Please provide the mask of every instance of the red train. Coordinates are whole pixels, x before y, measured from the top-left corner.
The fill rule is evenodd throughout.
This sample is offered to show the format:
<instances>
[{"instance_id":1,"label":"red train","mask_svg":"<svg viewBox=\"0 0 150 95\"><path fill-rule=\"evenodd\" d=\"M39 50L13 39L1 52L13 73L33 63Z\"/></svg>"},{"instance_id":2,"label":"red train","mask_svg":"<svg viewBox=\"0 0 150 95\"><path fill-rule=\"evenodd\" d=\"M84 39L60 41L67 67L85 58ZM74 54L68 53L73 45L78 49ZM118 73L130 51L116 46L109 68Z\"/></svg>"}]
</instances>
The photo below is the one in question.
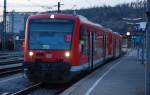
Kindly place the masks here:
<instances>
[{"instance_id":1,"label":"red train","mask_svg":"<svg viewBox=\"0 0 150 95\"><path fill-rule=\"evenodd\" d=\"M109 29L106 29L100 25L89 21L85 17L66 14L51 14L45 13L47 14L40 14L28 17L26 24L25 38L24 47L24 70L28 78L32 81L55 82L62 82L69 81L72 77L73 76L81 72L82 71L89 71L102 64L107 60L111 58L115 58L120 56L122 53L121 47L122 41L122 36L117 33L113 32Z\"/></svg>"}]
</instances>

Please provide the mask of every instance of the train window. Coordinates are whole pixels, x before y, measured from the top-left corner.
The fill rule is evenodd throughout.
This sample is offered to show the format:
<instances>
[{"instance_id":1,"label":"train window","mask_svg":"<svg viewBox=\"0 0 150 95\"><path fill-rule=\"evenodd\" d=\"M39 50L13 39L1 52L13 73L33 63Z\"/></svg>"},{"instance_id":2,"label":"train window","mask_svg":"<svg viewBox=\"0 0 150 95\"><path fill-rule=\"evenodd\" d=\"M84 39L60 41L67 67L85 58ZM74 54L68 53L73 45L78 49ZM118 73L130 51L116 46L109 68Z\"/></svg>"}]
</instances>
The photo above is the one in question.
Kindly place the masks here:
<instances>
[{"instance_id":1,"label":"train window","mask_svg":"<svg viewBox=\"0 0 150 95\"><path fill-rule=\"evenodd\" d=\"M102 44L103 38L102 33L98 32L99 33L96 33L95 46L97 53L102 53L102 49L103 45L102 47L103 42Z\"/></svg>"},{"instance_id":2,"label":"train window","mask_svg":"<svg viewBox=\"0 0 150 95\"><path fill-rule=\"evenodd\" d=\"M80 37L79 35L80 39L81 51L81 53L84 55L88 55L88 50L89 52L88 47L88 35L87 31L84 29L85 28L81 26L80 29Z\"/></svg>"},{"instance_id":3,"label":"train window","mask_svg":"<svg viewBox=\"0 0 150 95\"><path fill-rule=\"evenodd\" d=\"M104 48L107 49L107 34L108 33L104 34Z\"/></svg>"},{"instance_id":4,"label":"train window","mask_svg":"<svg viewBox=\"0 0 150 95\"><path fill-rule=\"evenodd\" d=\"M80 32L79 39L82 40L83 40L83 36L84 36L85 29L81 26L80 28Z\"/></svg>"},{"instance_id":5,"label":"train window","mask_svg":"<svg viewBox=\"0 0 150 95\"><path fill-rule=\"evenodd\" d=\"M52 20L48 19L33 19L35 20L31 20L29 24L29 48L32 49L41 49L46 50L44 49L61 50L67 50L71 49L71 37L73 33L71 32L73 32L74 22L73 20L65 20L61 19L63 20L57 19L59 20L55 19Z\"/></svg>"}]
</instances>

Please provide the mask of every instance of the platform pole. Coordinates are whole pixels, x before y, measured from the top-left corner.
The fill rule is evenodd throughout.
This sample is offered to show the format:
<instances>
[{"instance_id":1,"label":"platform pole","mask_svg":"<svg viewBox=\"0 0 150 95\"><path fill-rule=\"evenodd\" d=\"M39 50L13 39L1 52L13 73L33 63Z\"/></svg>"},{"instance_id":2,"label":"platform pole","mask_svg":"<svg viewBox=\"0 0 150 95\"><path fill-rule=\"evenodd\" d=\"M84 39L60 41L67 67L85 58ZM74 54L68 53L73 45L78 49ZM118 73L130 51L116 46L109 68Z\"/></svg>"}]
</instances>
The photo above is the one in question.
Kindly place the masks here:
<instances>
[{"instance_id":1,"label":"platform pole","mask_svg":"<svg viewBox=\"0 0 150 95\"><path fill-rule=\"evenodd\" d=\"M146 34L146 56L145 71L145 95L150 95L150 0L147 0L147 10L146 11L147 19Z\"/></svg>"},{"instance_id":2,"label":"platform pole","mask_svg":"<svg viewBox=\"0 0 150 95\"><path fill-rule=\"evenodd\" d=\"M2 47L4 51L6 48L6 43L5 45L6 41L6 0L4 0L4 4L3 15L3 27L2 40Z\"/></svg>"}]
</instances>

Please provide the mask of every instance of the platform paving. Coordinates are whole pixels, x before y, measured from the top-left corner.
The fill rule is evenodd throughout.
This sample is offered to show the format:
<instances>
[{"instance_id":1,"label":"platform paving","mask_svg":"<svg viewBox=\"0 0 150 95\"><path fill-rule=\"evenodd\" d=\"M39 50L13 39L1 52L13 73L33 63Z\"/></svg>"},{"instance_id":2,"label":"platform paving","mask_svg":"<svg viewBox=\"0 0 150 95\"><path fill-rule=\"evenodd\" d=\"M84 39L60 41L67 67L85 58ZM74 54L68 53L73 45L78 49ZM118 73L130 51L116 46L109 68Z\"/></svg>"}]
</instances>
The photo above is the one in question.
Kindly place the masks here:
<instances>
[{"instance_id":1,"label":"platform paving","mask_svg":"<svg viewBox=\"0 0 150 95\"><path fill-rule=\"evenodd\" d=\"M103 66L92 73L69 88L59 95L144 95L144 67L142 63L141 65L138 61L136 54L137 54L135 50L134 50L123 57L107 64L104 66Z\"/></svg>"}]
</instances>

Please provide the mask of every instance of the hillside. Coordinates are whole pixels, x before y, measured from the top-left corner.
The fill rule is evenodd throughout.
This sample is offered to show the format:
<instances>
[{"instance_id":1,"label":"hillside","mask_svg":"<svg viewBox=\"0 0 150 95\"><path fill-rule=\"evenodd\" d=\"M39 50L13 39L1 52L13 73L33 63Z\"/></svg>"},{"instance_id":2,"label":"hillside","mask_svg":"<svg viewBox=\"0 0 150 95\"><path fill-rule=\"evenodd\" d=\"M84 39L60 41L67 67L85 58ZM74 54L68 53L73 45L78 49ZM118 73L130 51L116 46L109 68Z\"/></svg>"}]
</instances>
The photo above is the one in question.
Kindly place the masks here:
<instances>
[{"instance_id":1,"label":"hillside","mask_svg":"<svg viewBox=\"0 0 150 95\"><path fill-rule=\"evenodd\" d=\"M110 28L115 31L121 33L125 33L127 30L127 26L128 26L124 21L122 18L143 18L144 21L145 19L145 14L146 6L146 2L144 1L137 1L139 2L135 2L124 4L118 5L114 7L108 6L97 7L85 9L76 10L76 13L80 15L82 15L86 17L90 20L94 22L98 23L108 28ZM63 13L73 13L73 11L71 10L66 10L68 11L63 11Z\"/></svg>"}]
</instances>

